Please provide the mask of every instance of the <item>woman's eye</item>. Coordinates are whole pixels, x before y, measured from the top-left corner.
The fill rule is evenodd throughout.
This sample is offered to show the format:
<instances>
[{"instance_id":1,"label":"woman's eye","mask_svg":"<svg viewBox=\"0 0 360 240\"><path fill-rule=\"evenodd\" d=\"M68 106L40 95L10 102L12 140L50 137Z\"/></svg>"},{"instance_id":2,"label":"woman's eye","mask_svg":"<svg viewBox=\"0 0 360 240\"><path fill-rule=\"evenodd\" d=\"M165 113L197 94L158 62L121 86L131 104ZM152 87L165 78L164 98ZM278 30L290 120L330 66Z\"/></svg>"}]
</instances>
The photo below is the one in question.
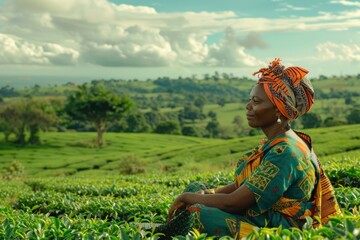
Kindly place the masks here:
<instances>
[{"instance_id":1,"label":"woman's eye","mask_svg":"<svg viewBox=\"0 0 360 240\"><path fill-rule=\"evenodd\" d=\"M261 102L257 99L253 98L249 98L249 100L247 101L252 102L255 104L257 104Z\"/></svg>"}]
</instances>

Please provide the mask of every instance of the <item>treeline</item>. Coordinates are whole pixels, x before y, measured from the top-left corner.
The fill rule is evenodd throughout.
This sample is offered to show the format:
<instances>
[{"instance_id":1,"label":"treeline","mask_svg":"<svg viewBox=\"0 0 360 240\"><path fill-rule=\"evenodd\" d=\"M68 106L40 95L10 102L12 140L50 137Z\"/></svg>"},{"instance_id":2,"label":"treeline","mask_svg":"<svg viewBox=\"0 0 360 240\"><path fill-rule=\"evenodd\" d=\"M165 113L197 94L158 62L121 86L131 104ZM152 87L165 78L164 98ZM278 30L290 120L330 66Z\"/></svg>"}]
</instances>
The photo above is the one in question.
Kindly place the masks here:
<instances>
[{"instance_id":1,"label":"treeline","mask_svg":"<svg viewBox=\"0 0 360 240\"><path fill-rule=\"evenodd\" d=\"M204 98L200 97L189 103L177 110L165 112L157 108L152 108L146 111L139 109L130 98L116 94L106 89L101 83L80 85L79 89L68 94L66 99L39 98L29 97L7 102L2 102L0 110L0 130L5 134L5 141L15 142L21 144L36 144L40 143L40 132L48 130L55 131L63 131L98 132L97 145L102 146L102 135L105 131L114 132L149 132L163 134L173 134L190 136L213 137L225 137L217 120L217 114L212 111L205 113L204 108L205 102ZM242 122L239 117L234 117L234 126L240 134L244 131ZM200 121L208 121L205 126L195 126Z\"/></svg>"},{"instance_id":2,"label":"treeline","mask_svg":"<svg viewBox=\"0 0 360 240\"><path fill-rule=\"evenodd\" d=\"M220 105L233 102L246 101L248 97L249 91L254 83L254 80L244 77L235 77L231 74L219 73L215 72L213 75L205 74L201 80L194 76L190 77L172 79L168 77L160 77L154 80L140 81L136 79L130 80L115 79L105 80L93 80L90 84L103 84L105 88L119 95L126 95L130 96L139 109L160 108L173 108L182 107L189 102L195 100L200 94L207 104L218 104ZM22 89L18 89L8 86L4 86L0 88L0 100L8 97L45 96L65 96L78 87L73 83L70 82L61 86L43 87L36 85L30 88ZM360 96L360 92L356 89L349 88L345 90L334 87L326 90L319 88L316 89L316 99L322 99L345 98L351 105L351 98ZM336 79L340 82L345 82L353 79L360 80L360 73L356 76L334 77L328 77L321 75L320 77L311 79L312 83L322 82L326 82L327 80Z\"/></svg>"},{"instance_id":3,"label":"treeline","mask_svg":"<svg viewBox=\"0 0 360 240\"><path fill-rule=\"evenodd\" d=\"M254 83L253 80L216 73L212 76L205 74L204 79L186 78L171 79L166 77L144 81L133 80L129 81L119 80L95 80L90 83L79 86L71 83L60 86L46 88L37 85L32 88L19 90L6 86L0 88L0 130L5 134L5 140L22 144L35 144L40 143L40 132L49 130L54 131L93 131L98 133L97 144L102 146L102 135L105 131L116 132L146 132L217 138L229 138L257 134L258 130L248 128L243 116L235 115L231 122L232 126L221 126L218 120L217 111L205 111L206 104L217 104L222 107L229 103L238 103L243 106L246 104L249 92ZM345 124L360 123L360 108L354 100L360 96L360 92L350 86L346 91L334 88L327 89L316 89L316 99L344 98L346 104L352 106L344 118L339 118L335 115L323 118L318 112L310 112L292 123L295 128L310 128L324 126L333 126ZM312 79L313 82L321 82L329 80L324 75L316 79ZM349 78L360 80L360 74ZM330 107L327 111L332 111ZM349 79L341 79L345 81Z\"/></svg>"}]
</instances>

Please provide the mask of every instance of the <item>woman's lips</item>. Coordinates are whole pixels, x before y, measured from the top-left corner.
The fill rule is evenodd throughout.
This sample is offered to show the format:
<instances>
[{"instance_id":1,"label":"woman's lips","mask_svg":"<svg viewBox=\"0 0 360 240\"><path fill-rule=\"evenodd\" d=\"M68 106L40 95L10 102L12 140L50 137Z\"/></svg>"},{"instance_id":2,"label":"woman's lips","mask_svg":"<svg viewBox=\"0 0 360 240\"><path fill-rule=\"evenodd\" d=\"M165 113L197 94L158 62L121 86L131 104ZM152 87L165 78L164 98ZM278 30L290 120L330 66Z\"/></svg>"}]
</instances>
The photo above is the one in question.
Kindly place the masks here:
<instances>
[{"instance_id":1,"label":"woman's lips","mask_svg":"<svg viewBox=\"0 0 360 240\"><path fill-rule=\"evenodd\" d=\"M247 115L246 114L247 118L248 121L254 119L254 115L248 114Z\"/></svg>"}]
</instances>

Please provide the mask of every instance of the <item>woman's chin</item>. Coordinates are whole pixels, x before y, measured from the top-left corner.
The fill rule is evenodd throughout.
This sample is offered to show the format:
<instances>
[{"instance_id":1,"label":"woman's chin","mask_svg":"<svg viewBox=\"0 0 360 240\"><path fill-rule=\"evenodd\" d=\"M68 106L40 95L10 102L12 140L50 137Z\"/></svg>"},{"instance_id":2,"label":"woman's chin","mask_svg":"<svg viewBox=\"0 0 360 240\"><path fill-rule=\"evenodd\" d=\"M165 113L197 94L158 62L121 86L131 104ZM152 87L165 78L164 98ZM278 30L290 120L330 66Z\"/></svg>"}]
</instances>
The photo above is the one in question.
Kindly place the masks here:
<instances>
[{"instance_id":1,"label":"woman's chin","mask_svg":"<svg viewBox=\"0 0 360 240\"><path fill-rule=\"evenodd\" d=\"M248 121L248 123L249 127L253 128L257 128L259 126L255 126L257 125L253 123L254 122Z\"/></svg>"}]
</instances>

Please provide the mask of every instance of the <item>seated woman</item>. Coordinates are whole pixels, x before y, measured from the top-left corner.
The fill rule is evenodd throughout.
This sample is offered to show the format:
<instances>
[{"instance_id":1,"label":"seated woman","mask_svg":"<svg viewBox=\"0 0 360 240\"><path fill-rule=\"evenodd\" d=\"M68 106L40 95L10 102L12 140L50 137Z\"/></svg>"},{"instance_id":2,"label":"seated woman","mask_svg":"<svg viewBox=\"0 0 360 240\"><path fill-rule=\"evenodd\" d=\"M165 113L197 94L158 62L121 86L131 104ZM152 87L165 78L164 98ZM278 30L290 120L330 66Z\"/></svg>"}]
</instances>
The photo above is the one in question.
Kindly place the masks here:
<instances>
[{"instance_id":1,"label":"seated woman","mask_svg":"<svg viewBox=\"0 0 360 240\"><path fill-rule=\"evenodd\" d=\"M270 63L269 68L263 68L253 74L259 74L259 80L250 93L250 99L246 106L248 125L254 128L261 128L266 137L255 149L241 158L238 163L238 167L235 172L235 179L232 184L214 189L207 189L206 184L196 183L192 184L184 193L177 197L170 208L167 224L159 226L155 231L164 233L166 237L185 234L194 228L211 236L232 236L236 238L245 236L251 232L254 226L261 227L279 227L281 224L283 228L297 227L301 228L306 221L306 216L314 219L314 227L326 222L329 216L339 214L340 210L334 196L333 188L322 170L317 158L312 149L310 137L305 134L293 131L290 127L289 122L309 111L313 103L314 94L312 85L305 77L308 71L300 67L290 67L285 69L278 58ZM322 222L317 222L318 218Z\"/></svg>"}]
</instances>

